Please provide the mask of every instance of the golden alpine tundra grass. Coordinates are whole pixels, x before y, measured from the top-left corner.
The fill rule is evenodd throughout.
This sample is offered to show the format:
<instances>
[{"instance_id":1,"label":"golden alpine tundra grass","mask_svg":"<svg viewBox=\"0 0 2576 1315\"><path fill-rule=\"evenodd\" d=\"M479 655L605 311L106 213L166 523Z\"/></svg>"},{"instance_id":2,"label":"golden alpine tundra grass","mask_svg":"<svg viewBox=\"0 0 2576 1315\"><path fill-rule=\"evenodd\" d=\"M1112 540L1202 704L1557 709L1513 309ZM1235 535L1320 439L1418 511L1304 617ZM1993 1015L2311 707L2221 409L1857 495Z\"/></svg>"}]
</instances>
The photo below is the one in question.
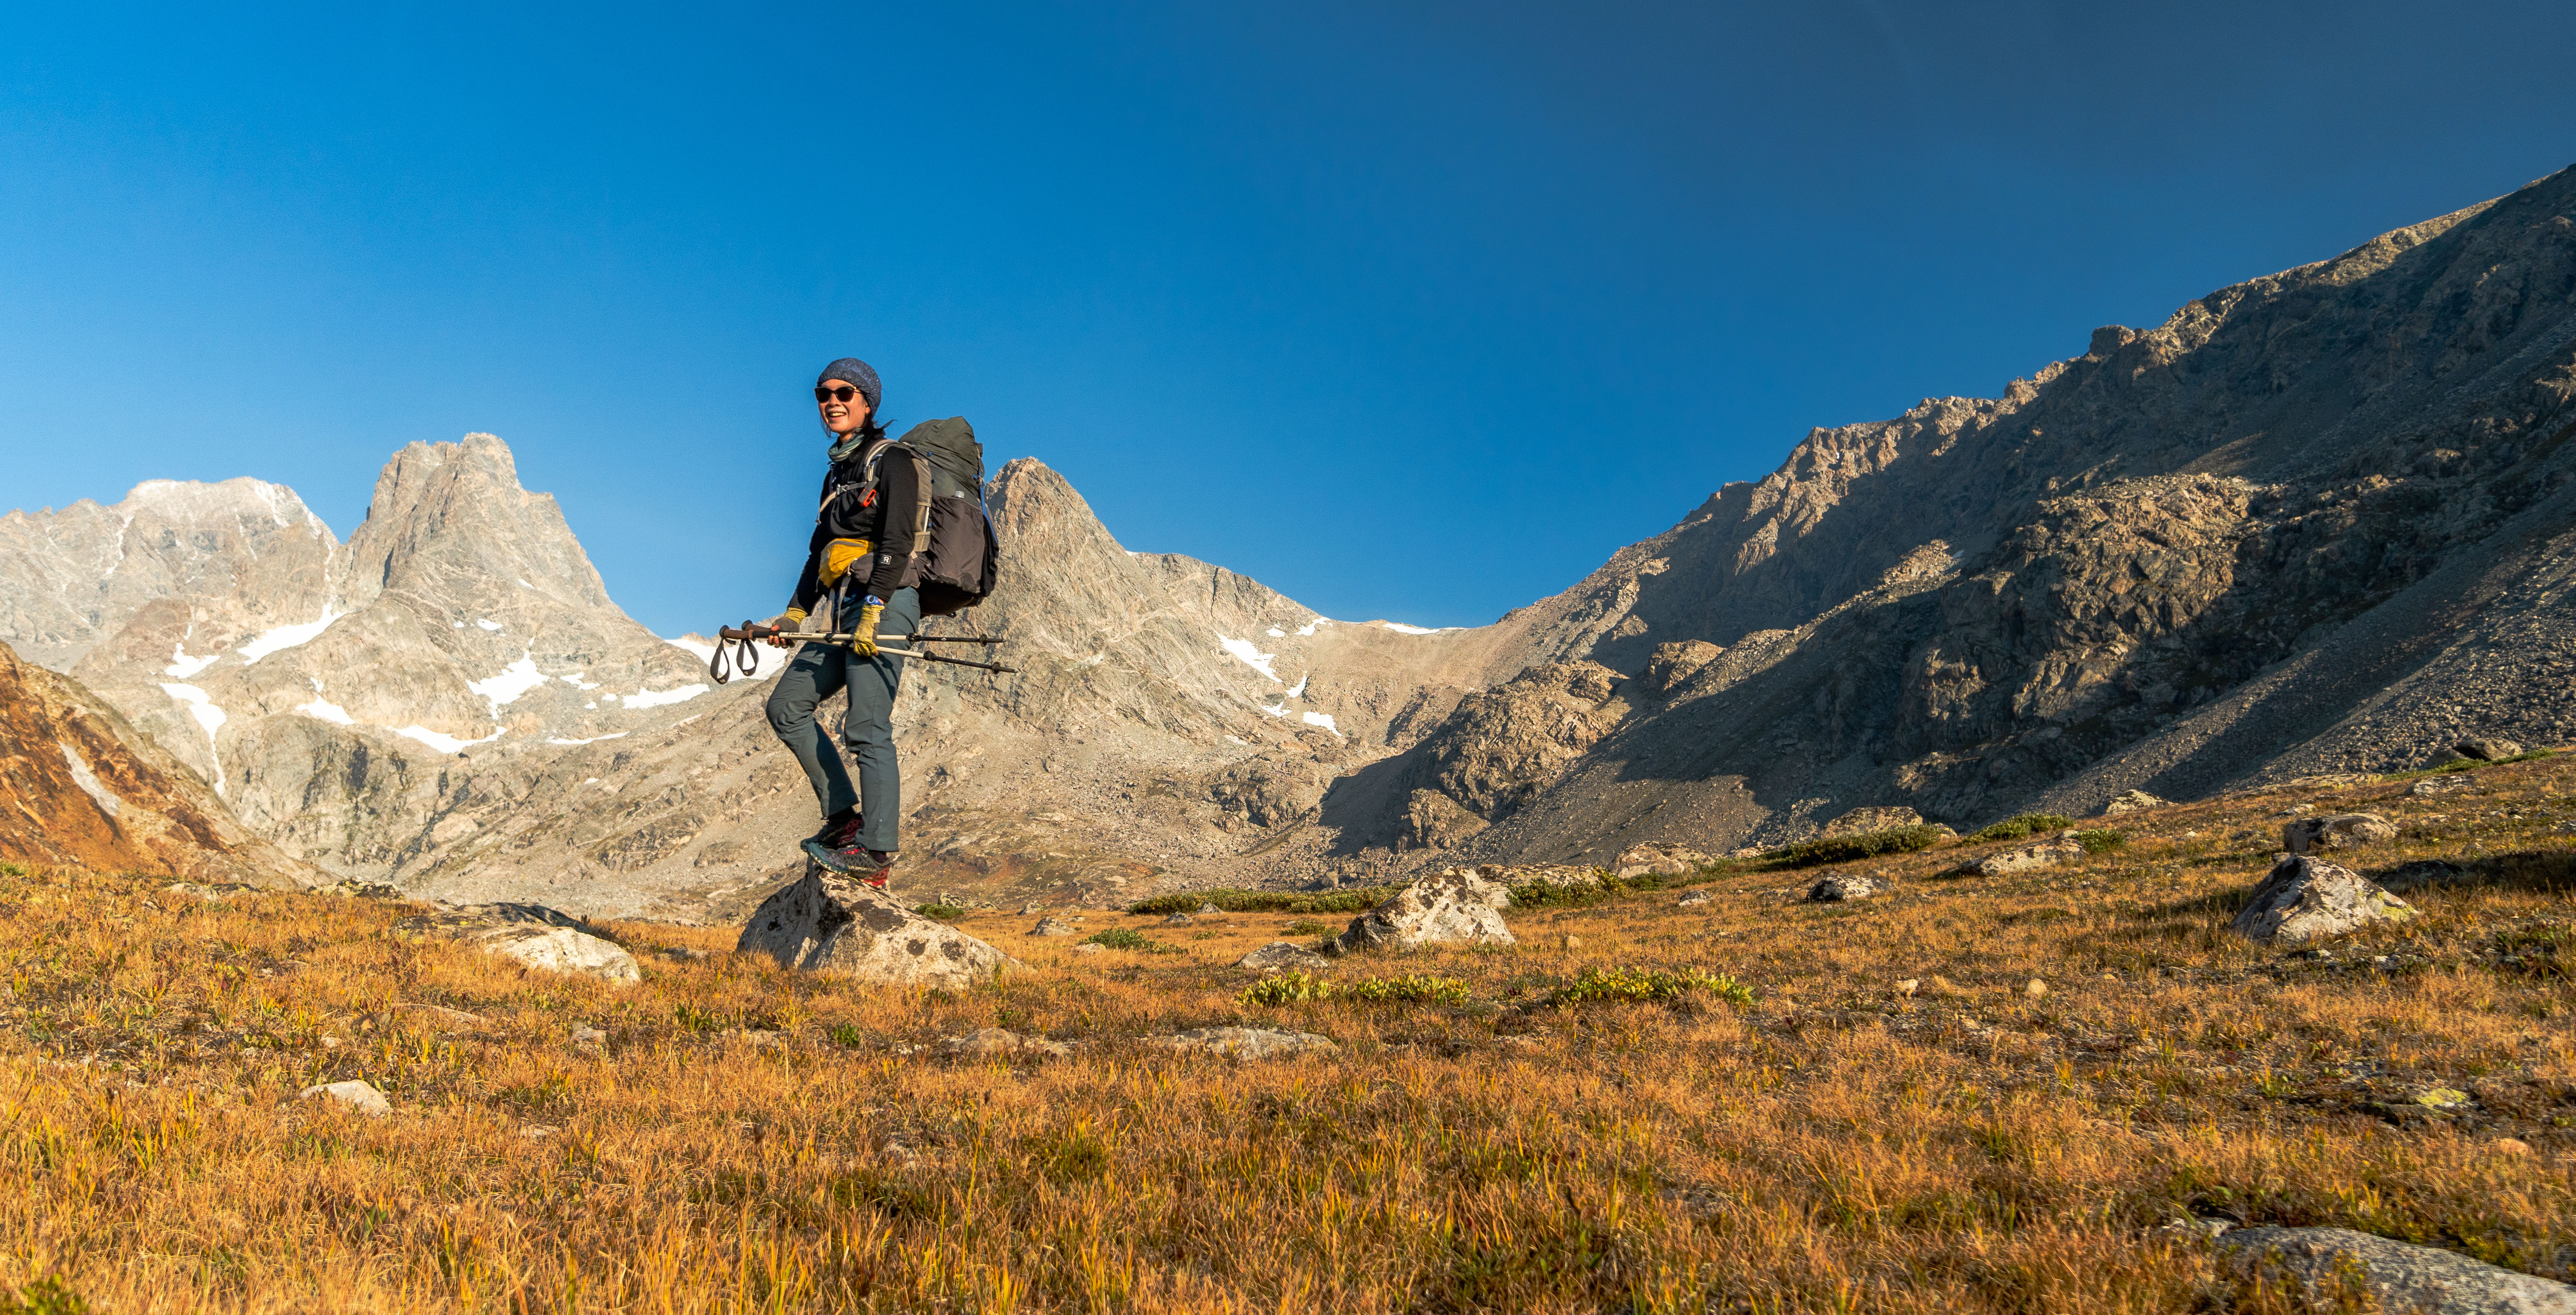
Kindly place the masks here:
<instances>
[{"instance_id":1,"label":"golden alpine tundra grass","mask_svg":"<svg viewBox=\"0 0 2576 1315\"><path fill-rule=\"evenodd\" d=\"M2214 1267L2203 1220L2347 1226L2576 1279L2576 834L2576 758L2483 766L2448 794L2350 778L2123 815L2083 863L2006 879L1943 875L1994 845L1949 846L1842 865L1893 881L1891 893L1853 904L1795 902L1820 869L1719 871L1687 907L1674 889L1512 911L1517 948L1352 958L1318 976L1343 991L1275 1005L1249 1003L1234 958L1304 920L1279 913L1208 916L1192 926L1089 910L1085 932L1131 927L1147 945L1080 954L1013 914L962 915L1029 969L962 993L887 993L733 957L729 930L617 924L646 969L640 986L531 974L458 943L398 934L411 905L343 896L239 893L215 903L144 878L49 870L0 876L0 1310L1946 1311L2293 1311L2320 1297L2237 1287ZM2369 872L2445 857L2468 879L2411 896L2422 917L2306 954L2240 942L2225 924L2273 856L2282 817L2358 809L2390 817L2400 839L2338 857ZM1154 1047L1142 1038L1223 1023L1283 1027L1332 1037L1333 1052L1248 1062ZM992 1026L1073 1044L1070 1056L948 1054L941 1039ZM375 1119L299 1091L355 1078L384 1090L394 1112ZM1620 998L1655 971L1733 976L1657 999Z\"/></svg>"}]
</instances>

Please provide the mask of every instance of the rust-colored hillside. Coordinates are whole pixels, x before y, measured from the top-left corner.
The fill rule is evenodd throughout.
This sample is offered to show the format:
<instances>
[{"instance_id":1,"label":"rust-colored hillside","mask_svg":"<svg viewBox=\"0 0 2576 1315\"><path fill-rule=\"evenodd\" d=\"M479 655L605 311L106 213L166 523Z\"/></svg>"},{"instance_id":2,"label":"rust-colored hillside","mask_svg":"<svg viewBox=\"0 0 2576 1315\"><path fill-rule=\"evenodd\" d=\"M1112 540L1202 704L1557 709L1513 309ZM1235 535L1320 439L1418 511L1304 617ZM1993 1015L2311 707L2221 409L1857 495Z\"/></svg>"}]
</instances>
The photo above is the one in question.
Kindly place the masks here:
<instances>
[{"instance_id":1,"label":"rust-colored hillside","mask_svg":"<svg viewBox=\"0 0 2576 1315\"><path fill-rule=\"evenodd\" d=\"M206 784L74 680L20 660L6 645L0 645L0 860L114 871L127 870L273 886L311 885L321 879L313 870L245 831Z\"/></svg>"}]
</instances>

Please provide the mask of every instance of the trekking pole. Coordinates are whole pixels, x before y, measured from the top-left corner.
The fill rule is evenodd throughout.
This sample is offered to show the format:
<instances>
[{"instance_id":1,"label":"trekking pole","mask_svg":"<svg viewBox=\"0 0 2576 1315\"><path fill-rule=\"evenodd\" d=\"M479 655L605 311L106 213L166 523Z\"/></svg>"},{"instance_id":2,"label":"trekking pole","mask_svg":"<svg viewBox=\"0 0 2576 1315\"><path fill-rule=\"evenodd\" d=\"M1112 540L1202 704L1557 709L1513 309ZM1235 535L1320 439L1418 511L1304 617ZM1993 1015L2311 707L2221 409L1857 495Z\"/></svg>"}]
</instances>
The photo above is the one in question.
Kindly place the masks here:
<instances>
[{"instance_id":1,"label":"trekking pole","mask_svg":"<svg viewBox=\"0 0 2576 1315\"><path fill-rule=\"evenodd\" d=\"M718 652L710 661L710 673L720 685L730 678L718 668L727 655L726 643L738 643L742 654L734 659L740 674L748 676L757 673L756 641L784 635L806 642L849 647L860 637L853 633L821 633L786 632L747 621L740 627L724 627L718 631ZM1017 669L994 663L981 662L900 648L879 648L881 652L942 664L966 666L1005 674L1017 674ZM882 634L875 637L881 642L894 641L968 642L990 644L1007 642L999 638L978 636L911 636Z\"/></svg>"}]
</instances>

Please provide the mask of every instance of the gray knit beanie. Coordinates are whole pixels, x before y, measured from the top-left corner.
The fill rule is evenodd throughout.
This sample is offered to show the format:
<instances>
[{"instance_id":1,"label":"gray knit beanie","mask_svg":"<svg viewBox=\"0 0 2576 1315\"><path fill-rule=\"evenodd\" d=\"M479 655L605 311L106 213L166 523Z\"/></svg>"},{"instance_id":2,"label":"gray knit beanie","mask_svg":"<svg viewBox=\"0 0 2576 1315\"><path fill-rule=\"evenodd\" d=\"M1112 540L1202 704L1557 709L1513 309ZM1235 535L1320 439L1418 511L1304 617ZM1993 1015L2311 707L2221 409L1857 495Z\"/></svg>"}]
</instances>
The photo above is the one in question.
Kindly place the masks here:
<instances>
[{"instance_id":1,"label":"gray knit beanie","mask_svg":"<svg viewBox=\"0 0 2576 1315\"><path fill-rule=\"evenodd\" d=\"M881 385L876 371L865 362L856 358L841 358L827 365L817 379L817 387L833 381L844 382L854 386L867 401L871 417L879 410L881 396Z\"/></svg>"}]
</instances>

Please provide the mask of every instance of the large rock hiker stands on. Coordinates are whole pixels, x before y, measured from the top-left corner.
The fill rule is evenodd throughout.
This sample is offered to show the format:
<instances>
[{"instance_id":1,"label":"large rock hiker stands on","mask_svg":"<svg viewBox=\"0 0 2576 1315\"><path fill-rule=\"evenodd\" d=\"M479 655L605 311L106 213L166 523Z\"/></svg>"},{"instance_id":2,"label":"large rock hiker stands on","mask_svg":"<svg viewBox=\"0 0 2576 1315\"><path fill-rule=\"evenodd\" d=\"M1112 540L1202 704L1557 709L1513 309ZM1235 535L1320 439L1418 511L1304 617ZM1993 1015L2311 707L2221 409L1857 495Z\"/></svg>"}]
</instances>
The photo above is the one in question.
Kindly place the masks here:
<instances>
[{"instance_id":1,"label":"large rock hiker stands on","mask_svg":"<svg viewBox=\"0 0 2576 1315\"><path fill-rule=\"evenodd\" d=\"M1364 948L1390 947L1405 948L1429 944L1517 943L1498 910L1510 906L1509 888L1499 881L1465 868L1452 868L1421 879L1351 923L1340 937L1325 944L1328 953L1341 953Z\"/></svg>"},{"instance_id":2,"label":"large rock hiker stands on","mask_svg":"<svg viewBox=\"0 0 2576 1315\"><path fill-rule=\"evenodd\" d=\"M1015 962L991 946L948 925L920 916L851 875L832 873L810 864L805 876L765 900L744 928L736 951L767 953L783 966L845 976L874 984L961 987L988 979Z\"/></svg>"}]
</instances>

